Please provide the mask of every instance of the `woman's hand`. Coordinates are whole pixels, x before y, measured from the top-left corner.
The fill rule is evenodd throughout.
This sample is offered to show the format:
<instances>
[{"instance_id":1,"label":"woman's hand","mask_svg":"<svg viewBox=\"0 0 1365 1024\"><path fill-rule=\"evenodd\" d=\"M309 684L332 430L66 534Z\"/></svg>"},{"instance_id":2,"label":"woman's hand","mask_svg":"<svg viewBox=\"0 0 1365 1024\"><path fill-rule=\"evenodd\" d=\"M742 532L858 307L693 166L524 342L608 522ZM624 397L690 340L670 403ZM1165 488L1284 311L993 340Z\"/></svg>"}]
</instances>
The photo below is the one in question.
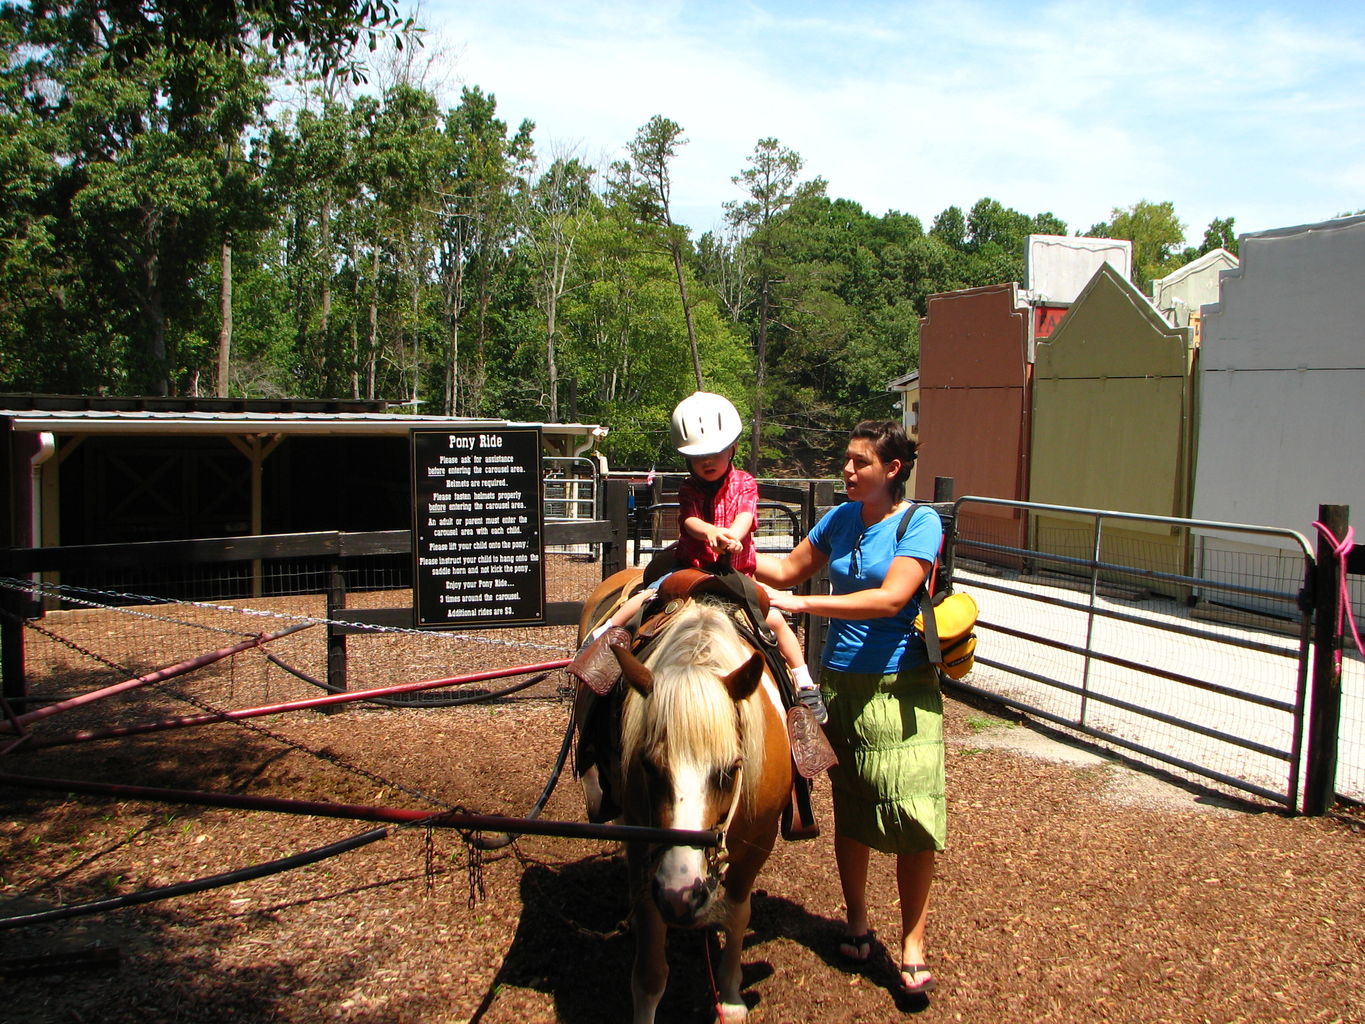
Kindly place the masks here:
<instances>
[{"instance_id":1,"label":"woman's hand","mask_svg":"<svg viewBox=\"0 0 1365 1024\"><path fill-rule=\"evenodd\" d=\"M810 595L803 600L801 610L808 614L847 620L857 620L894 616L915 596L932 565L926 560L905 556L895 556L881 586L839 594Z\"/></svg>"},{"instance_id":2,"label":"woman's hand","mask_svg":"<svg viewBox=\"0 0 1365 1024\"><path fill-rule=\"evenodd\" d=\"M804 609L804 599L802 595L795 594L789 591L776 589L760 582L756 586L767 595L771 608L790 613L801 613Z\"/></svg>"}]
</instances>

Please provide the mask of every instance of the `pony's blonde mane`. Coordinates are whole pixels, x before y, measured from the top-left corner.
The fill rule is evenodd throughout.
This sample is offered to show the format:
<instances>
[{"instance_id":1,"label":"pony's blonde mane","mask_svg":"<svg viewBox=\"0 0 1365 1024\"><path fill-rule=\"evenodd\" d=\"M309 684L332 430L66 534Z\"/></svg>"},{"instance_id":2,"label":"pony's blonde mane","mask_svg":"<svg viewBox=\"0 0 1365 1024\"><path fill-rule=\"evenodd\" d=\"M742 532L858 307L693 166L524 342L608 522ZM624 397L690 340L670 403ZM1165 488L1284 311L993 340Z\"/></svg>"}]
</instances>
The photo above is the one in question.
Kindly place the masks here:
<instances>
[{"instance_id":1,"label":"pony's blonde mane","mask_svg":"<svg viewBox=\"0 0 1365 1024\"><path fill-rule=\"evenodd\" d=\"M747 803L757 792L764 748L763 686L748 699L735 704L720 678L744 663L754 652L741 639L725 606L694 599L670 623L645 662L655 676L652 694L647 699L630 690L622 711L622 763L631 765L642 752L653 747L666 737L671 756L690 758L703 766L726 767L740 756L744 758L743 797Z\"/></svg>"}]
</instances>

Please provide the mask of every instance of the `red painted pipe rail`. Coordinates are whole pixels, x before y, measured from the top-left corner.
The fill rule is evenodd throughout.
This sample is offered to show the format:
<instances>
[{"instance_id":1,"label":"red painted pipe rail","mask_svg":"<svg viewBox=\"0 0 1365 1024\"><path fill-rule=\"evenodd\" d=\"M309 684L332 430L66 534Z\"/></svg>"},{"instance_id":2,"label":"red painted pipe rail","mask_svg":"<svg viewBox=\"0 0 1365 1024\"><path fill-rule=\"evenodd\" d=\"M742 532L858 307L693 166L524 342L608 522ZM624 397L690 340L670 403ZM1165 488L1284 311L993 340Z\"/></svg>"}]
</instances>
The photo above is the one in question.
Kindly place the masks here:
<instances>
[{"instance_id":1,"label":"red painted pipe rail","mask_svg":"<svg viewBox=\"0 0 1365 1024\"><path fill-rule=\"evenodd\" d=\"M566 667L573 659L560 659L555 661L476 673L302 699L258 707L170 718L150 722L81 731L53 736L30 736L24 748L29 750L113 738L117 738L228 721L237 721L300 710L308 710L382 697L517 675L545 672Z\"/></svg>"},{"instance_id":2,"label":"red painted pipe rail","mask_svg":"<svg viewBox=\"0 0 1365 1024\"><path fill-rule=\"evenodd\" d=\"M0 722L0 730L12 732L21 730L29 724L73 708L83 706L113 695L146 685L162 682L231 656L310 627L316 623L304 622L270 634L260 634L239 643L207 653L150 673L135 677L15 716L13 720Z\"/></svg>"}]
</instances>

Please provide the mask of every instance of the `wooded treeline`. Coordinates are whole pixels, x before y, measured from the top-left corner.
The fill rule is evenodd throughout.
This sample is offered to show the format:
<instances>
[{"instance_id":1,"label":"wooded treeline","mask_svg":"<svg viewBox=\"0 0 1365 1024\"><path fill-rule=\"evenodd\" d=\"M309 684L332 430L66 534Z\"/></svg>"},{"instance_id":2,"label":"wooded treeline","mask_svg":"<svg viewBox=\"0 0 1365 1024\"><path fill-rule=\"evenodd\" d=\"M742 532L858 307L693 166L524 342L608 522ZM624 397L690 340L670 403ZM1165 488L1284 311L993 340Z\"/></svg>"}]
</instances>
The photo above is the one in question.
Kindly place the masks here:
<instances>
[{"instance_id":1,"label":"wooded treeline","mask_svg":"<svg viewBox=\"0 0 1365 1024\"><path fill-rule=\"evenodd\" d=\"M775 138L761 139L735 177L724 228L696 236L674 220L671 167L687 138L666 116L650 118L611 166L594 167L579 154L538 152L533 123L506 124L491 93L468 86L454 106L443 105L407 59L359 89L354 45L378 30L401 44L410 30L390 4L339 0L239 0L229 21L189 16L174 2L36 2L0 5L0 182L0 390L85 394L375 398L424 413L599 422L612 427L605 446L615 465L672 465L664 426L674 401L699 386L732 396L752 426L750 463L827 452L859 417L895 415L886 382L918 364L918 320L931 293L1022 278L1025 235L1068 231L1052 213L1022 214L988 198L942 211L927 228L908 213L870 214L852 200L828 197L825 183ZM1214 222L1200 249L1186 249L1172 205L1140 202L1090 231L1136 239L1138 271L1151 277L1231 238L1232 220Z\"/></svg>"}]
</instances>

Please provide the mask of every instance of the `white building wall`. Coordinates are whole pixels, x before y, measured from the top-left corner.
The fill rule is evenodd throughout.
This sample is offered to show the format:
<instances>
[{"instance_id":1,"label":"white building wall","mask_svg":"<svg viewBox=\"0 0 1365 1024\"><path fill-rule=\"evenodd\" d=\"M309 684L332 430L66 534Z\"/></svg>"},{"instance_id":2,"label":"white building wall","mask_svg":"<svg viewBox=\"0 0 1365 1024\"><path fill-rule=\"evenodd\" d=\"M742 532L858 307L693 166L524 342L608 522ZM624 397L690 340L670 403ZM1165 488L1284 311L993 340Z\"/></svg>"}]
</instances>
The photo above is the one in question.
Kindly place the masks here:
<instances>
[{"instance_id":1,"label":"white building wall","mask_svg":"<svg viewBox=\"0 0 1365 1024\"><path fill-rule=\"evenodd\" d=\"M1051 303L1072 303L1089 282L1101 264L1108 263L1125 278L1131 279L1132 261L1132 244L1129 240L1072 236L1028 235L1025 254L1026 274L1025 286L1034 300Z\"/></svg>"},{"instance_id":2,"label":"white building wall","mask_svg":"<svg viewBox=\"0 0 1365 1024\"><path fill-rule=\"evenodd\" d=\"M1152 288L1152 299L1157 308L1169 316L1175 326L1189 326L1191 313L1219 300L1220 275L1224 271L1234 269L1238 264L1238 259L1225 249L1217 248L1153 283Z\"/></svg>"},{"instance_id":3,"label":"white building wall","mask_svg":"<svg viewBox=\"0 0 1365 1024\"><path fill-rule=\"evenodd\" d=\"M1193 518L1288 527L1316 542L1313 526L1319 504L1350 504L1357 527L1365 526L1365 216L1241 236L1241 267L1222 273L1220 302L1203 307L1203 342L1200 357L1200 421L1193 505ZM1291 592L1301 586L1302 558L1289 542L1230 543L1208 531L1203 547L1209 552L1203 569L1217 578L1255 587L1263 572Z\"/></svg>"}]
</instances>

